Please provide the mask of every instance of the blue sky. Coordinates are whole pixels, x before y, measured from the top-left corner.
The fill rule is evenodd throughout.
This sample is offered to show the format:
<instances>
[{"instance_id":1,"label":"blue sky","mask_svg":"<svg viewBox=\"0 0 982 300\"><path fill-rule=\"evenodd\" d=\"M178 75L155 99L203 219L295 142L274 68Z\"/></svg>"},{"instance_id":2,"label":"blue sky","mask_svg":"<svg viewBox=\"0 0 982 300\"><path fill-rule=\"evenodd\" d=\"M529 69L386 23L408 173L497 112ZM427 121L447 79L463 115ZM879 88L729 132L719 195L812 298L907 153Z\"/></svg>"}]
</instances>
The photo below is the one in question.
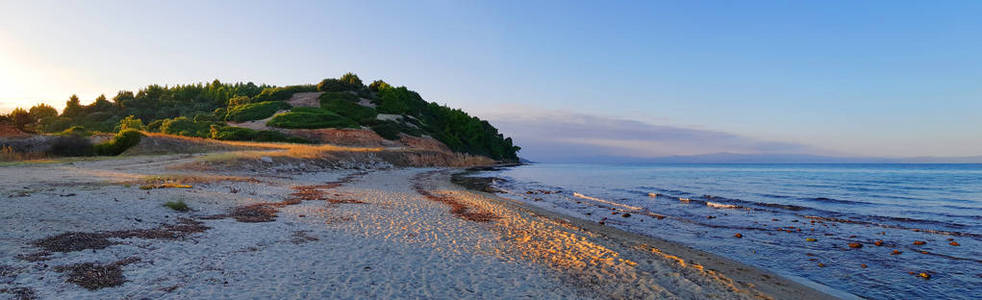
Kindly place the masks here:
<instances>
[{"instance_id":1,"label":"blue sky","mask_svg":"<svg viewBox=\"0 0 982 300\"><path fill-rule=\"evenodd\" d=\"M419 91L426 99L462 108L497 124L508 134L533 146L524 152L540 156L575 147L596 155L653 156L671 154L788 152L872 156L958 156L982 154L982 14L982 2L832 1L683 1L611 2L525 1L322 2L170 1L161 3L145 1L0 1L0 111L44 101L60 107L72 92L88 101L103 93L110 95L121 89L134 90L152 83L170 84L220 80L280 84L311 83L350 71L366 80L381 79ZM588 137L576 132L585 125L597 127ZM628 125L652 130L624 130ZM528 127L553 128L549 130L523 130Z\"/></svg>"}]
</instances>

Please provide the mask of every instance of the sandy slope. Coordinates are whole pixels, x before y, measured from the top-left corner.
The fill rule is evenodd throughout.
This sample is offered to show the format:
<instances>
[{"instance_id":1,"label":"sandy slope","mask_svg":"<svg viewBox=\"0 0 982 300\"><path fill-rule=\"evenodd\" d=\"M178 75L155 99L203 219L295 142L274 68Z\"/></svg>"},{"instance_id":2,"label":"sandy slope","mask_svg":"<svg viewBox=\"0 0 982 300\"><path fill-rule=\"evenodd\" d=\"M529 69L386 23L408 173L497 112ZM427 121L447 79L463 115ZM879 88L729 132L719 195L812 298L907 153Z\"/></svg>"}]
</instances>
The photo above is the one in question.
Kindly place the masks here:
<instances>
[{"instance_id":1,"label":"sandy slope","mask_svg":"<svg viewBox=\"0 0 982 300\"><path fill-rule=\"evenodd\" d=\"M526 208L491 195L468 191L448 183L449 169L391 169L366 172L351 170L311 173L286 173L194 174L167 168L196 160L191 156L146 157L0 168L0 281L0 298L31 294L44 298L445 298L722 298L815 298L823 295L784 280L720 258L665 242L626 235L622 232ZM301 185L323 198L279 206L275 222L245 223L232 218L198 220L211 229L174 239L109 238L117 244L101 249L51 253L38 262L19 258L43 250L31 242L66 232L111 232L155 228L178 222L177 218L194 218L224 214L236 207L260 203L280 203ZM91 291L66 281L68 274L55 271L60 266L89 262L106 264L134 257L140 259L121 266L126 283ZM188 180L192 188L142 190L137 187L150 175L177 174L197 176ZM163 201L184 200L194 211L182 213L161 206ZM465 216L488 216L486 223ZM692 264L693 257L705 268Z\"/></svg>"}]
</instances>

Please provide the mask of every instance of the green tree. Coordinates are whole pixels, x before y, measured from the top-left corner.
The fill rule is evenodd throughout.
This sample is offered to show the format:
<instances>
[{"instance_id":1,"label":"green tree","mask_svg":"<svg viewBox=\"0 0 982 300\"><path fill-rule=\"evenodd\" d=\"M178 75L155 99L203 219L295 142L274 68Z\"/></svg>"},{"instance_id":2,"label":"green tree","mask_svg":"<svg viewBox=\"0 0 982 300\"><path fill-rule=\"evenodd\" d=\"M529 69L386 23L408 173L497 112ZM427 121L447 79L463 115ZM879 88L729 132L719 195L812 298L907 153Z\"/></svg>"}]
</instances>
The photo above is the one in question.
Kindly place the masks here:
<instances>
[{"instance_id":1,"label":"green tree","mask_svg":"<svg viewBox=\"0 0 982 300\"><path fill-rule=\"evenodd\" d=\"M11 121L15 127L23 131L33 131L33 124L37 121L28 111L21 108L16 108L8 115Z\"/></svg>"},{"instance_id":2,"label":"green tree","mask_svg":"<svg viewBox=\"0 0 982 300\"><path fill-rule=\"evenodd\" d=\"M57 110L53 107L43 103L34 106L29 109L29 114L35 118L35 119L43 121L44 120L54 118L58 116Z\"/></svg>"},{"instance_id":3,"label":"green tree","mask_svg":"<svg viewBox=\"0 0 982 300\"><path fill-rule=\"evenodd\" d=\"M84 110L80 103L80 101L77 95L73 94L66 103L66 106L62 113L62 117L74 118L78 117L84 114Z\"/></svg>"}]
</instances>

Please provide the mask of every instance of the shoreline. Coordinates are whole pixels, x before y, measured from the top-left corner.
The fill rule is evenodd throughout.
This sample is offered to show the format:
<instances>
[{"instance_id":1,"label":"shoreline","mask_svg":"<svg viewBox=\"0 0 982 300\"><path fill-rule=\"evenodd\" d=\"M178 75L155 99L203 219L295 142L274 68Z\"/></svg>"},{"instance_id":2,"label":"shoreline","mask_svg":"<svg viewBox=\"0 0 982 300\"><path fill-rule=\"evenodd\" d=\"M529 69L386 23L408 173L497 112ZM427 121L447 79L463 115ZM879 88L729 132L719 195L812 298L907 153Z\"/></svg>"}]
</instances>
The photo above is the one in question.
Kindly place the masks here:
<instances>
[{"instance_id":1,"label":"shoreline","mask_svg":"<svg viewBox=\"0 0 982 300\"><path fill-rule=\"evenodd\" d=\"M215 171L174 169L205 156L169 155L0 167L0 175L11 180L2 189L0 247L0 296L18 299L79 297L124 298L139 295L182 298L237 297L311 298L389 297L568 298L833 298L771 274L675 244L639 236L549 212L517 205L495 195L469 190L451 182L450 176L460 168L401 168L320 170L313 172L267 168L262 171ZM190 207L187 213L164 207L164 202L180 200ZM112 276L88 278L83 275L94 268Z\"/></svg>"},{"instance_id":2,"label":"shoreline","mask_svg":"<svg viewBox=\"0 0 982 300\"><path fill-rule=\"evenodd\" d=\"M646 246L665 258L678 261L681 266L689 265L701 269L712 270L732 279L736 283L746 289L759 290L764 295L778 299L836 299L843 296L854 296L813 282L809 285L804 284L799 281L790 279L767 270L745 264L732 259L693 248L680 243L602 225L595 222L578 218L531 205L509 198L499 196L489 192L490 186L482 185L483 181L476 184L453 182L473 192L484 194L487 198L496 200L506 205L535 214L567 222L587 232L595 232L619 243L642 245ZM452 174L456 176L471 173L472 169ZM840 293L839 297L832 295L836 292Z\"/></svg>"}]
</instances>

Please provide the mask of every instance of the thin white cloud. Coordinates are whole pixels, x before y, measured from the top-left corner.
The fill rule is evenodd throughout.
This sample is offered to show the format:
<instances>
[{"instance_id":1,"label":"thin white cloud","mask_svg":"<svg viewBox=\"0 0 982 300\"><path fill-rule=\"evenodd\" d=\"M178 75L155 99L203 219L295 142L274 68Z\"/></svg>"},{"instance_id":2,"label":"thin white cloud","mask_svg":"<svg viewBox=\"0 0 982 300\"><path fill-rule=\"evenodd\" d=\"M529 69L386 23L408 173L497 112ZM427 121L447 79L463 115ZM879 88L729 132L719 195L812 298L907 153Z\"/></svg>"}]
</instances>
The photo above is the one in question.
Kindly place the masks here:
<instances>
[{"instance_id":1,"label":"thin white cloud","mask_svg":"<svg viewBox=\"0 0 982 300\"><path fill-rule=\"evenodd\" d=\"M500 129L504 134L512 137L523 148L521 156L535 160L553 160L609 156L648 157L718 153L722 152L754 154L794 153L799 154L822 154L826 152L816 147L797 143L769 141L718 131L649 124L641 121L613 118L589 114L554 111L537 111L525 109L519 113L501 113L487 114L492 124Z\"/></svg>"}]
</instances>

